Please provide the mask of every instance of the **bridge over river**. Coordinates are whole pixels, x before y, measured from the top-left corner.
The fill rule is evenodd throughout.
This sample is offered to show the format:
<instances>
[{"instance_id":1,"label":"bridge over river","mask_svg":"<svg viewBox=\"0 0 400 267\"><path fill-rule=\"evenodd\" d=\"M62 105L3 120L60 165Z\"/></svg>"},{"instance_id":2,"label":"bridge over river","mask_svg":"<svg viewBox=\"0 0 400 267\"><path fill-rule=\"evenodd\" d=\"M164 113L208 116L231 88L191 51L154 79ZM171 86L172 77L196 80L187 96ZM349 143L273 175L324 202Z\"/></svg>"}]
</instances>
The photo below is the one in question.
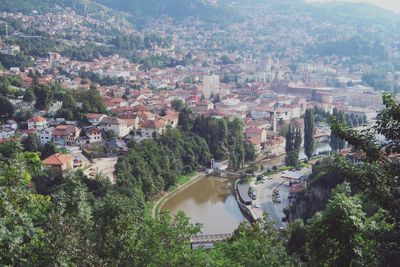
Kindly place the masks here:
<instances>
[{"instance_id":1,"label":"bridge over river","mask_svg":"<svg viewBox=\"0 0 400 267\"><path fill-rule=\"evenodd\" d=\"M197 235L192 237L191 240L191 247L193 248L197 246L205 246L203 247L211 246L217 242L225 241L233 236L233 234L231 233L229 234L221 234L201 235Z\"/></svg>"}]
</instances>

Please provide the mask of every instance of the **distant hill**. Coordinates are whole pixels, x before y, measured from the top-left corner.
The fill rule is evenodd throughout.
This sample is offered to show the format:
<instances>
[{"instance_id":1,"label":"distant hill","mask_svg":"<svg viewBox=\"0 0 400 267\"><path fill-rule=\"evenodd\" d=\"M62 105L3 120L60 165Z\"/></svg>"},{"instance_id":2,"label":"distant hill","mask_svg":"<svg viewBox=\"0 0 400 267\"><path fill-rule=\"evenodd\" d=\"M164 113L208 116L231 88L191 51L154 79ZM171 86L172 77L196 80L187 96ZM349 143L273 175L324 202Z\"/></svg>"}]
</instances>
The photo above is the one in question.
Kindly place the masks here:
<instances>
[{"instance_id":1,"label":"distant hill","mask_svg":"<svg viewBox=\"0 0 400 267\"><path fill-rule=\"evenodd\" d=\"M33 11L31 10L36 10L40 12L45 12L52 11L57 5L64 6L68 6L72 7L73 3L77 1L71 0L0 0L0 11L14 12L18 12L27 13Z\"/></svg>"},{"instance_id":2,"label":"distant hill","mask_svg":"<svg viewBox=\"0 0 400 267\"><path fill-rule=\"evenodd\" d=\"M83 3L87 4L88 9L102 7L125 13L132 20L143 21L164 15L177 19L182 19L188 17L197 17L209 22L220 22L231 21L235 16L227 9L216 0L128 0L43 0L0 0L0 11L17 12L28 13L34 10L41 12L48 12L54 10L55 6L70 7L74 7L77 11L82 11Z\"/></svg>"},{"instance_id":3,"label":"distant hill","mask_svg":"<svg viewBox=\"0 0 400 267\"><path fill-rule=\"evenodd\" d=\"M227 9L216 0L145 0L147 1L139 0L93 0L107 7L132 14L144 18L152 17L152 18L164 15L167 15L173 18L180 19L188 17L198 17L206 21L215 22L221 22L233 19L234 15Z\"/></svg>"},{"instance_id":4,"label":"distant hill","mask_svg":"<svg viewBox=\"0 0 400 267\"><path fill-rule=\"evenodd\" d=\"M0 11L22 12L25 13L34 10L41 12L51 11L57 5L62 6L75 7L76 10L82 11L83 2L87 4L89 9L95 7L103 7L124 13L128 16L130 21L143 23L151 18L156 18L163 15L169 16L175 19L183 19L189 17L197 17L202 19L207 22L223 22L228 23L239 19L241 14L239 6L247 5L257 9L261 5L266 6L270 9L276 12L285 14L289 12L302 13L309 13L318 21L332 23L358 25L364 26L375 25L382 25L382 27L391 26L390 30L400 25L400 16L397 14L370 4L360 3L337 2L325 3L311 3L300 0L0 0Z\"/></svg>"}]
</instances>

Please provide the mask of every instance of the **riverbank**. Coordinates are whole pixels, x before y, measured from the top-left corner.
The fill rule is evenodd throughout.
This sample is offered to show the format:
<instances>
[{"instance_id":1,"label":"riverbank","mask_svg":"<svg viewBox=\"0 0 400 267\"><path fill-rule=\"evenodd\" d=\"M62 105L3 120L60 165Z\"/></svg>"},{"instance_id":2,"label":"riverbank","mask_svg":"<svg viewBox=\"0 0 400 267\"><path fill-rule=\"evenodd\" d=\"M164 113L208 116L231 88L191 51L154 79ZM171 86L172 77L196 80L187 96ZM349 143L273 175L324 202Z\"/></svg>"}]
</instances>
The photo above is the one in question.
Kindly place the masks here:
<instances>
[{"instance_id":1,"label":"riverbank","mask_svg":"<svg viewBox=\"0 0 400 267\"><path fill-rule=\"evenodd\" d=\"M152 216L153 218L157 218L163 206L168 200L176 195L200 179L206 176L206 174L204 173L195 173L194 175L190 176L191 177L186 176L181 179L178 180L177 186L176 186L169 192L168 192L157 200L155 202L152 208Z\"/></svg>"}]
</instances>

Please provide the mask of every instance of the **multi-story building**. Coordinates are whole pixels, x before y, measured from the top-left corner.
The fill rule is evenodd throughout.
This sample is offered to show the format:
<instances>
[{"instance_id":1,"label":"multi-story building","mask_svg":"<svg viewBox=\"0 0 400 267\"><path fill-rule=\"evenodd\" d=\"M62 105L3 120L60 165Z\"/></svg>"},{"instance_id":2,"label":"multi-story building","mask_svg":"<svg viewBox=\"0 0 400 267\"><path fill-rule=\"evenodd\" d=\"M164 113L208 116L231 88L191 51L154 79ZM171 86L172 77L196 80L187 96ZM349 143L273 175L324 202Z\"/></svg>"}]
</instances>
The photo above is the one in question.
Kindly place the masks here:
<instances>
[{"instance_id":1,"label":"multi-story building","mask_svg":"<svg viewBox=\"0 0 400 267\"><path fill-rule=\"evenodd\" d=\"M206 99L211 98L209 97L213 94L214 95L219 94L220 88L219 76L217 75L209 75L203 77L203 94Z\"/></svg>"},{"instance_id":2,"label":"multi-story building","mask_svg":"<svg viewBox=\"0 0 400 267\"><path fill-rule=\"evenodd\" d=\"M100 129L105 132L109 131L113 131L118 137L123 137L129 134L130 128L129 129L128 124L126 121L116 117L104 117L100 122Z\"/></svg>"},{"instance_id":3,"label":"multi-story building","mask_svg":"<svg viewBox=\"0 0 400 267\"><path fill-rule=\"evenodd\" d=\"M79 136L81 130L78 128L72 125L60 125L55 128L55 129L52 134L53 143L57 145L64 146L72 146L76 144L76 140Z\"/></svg>"},{"instance_id":4,"label":"multi-story building","mask_svg":"<svg viewBox=\"0 0 400 267\"><path fill-rule=\"evenodd\" d=\"M40 116L34 116L28 120L28 129L30 130L32 129L37 130L41 130L47 127L47 119Z\"/></svg>"}]
</instances>

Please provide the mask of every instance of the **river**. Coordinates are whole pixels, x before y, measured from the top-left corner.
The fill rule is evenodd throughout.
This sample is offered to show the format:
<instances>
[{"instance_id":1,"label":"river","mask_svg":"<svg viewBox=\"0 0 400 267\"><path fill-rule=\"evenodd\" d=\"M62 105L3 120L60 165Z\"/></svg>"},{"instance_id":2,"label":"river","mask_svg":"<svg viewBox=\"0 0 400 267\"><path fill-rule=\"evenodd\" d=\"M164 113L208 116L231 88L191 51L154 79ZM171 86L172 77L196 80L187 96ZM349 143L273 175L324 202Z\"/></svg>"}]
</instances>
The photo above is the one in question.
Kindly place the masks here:
<instances>
[{"instance_id":1,"label":"river","mask_svg":"<svg viewBox=\"0 0 400 267\"><path fill-rule=\"evenodd\" d=\"M282 155L265 160L262 161L261 164L264 168L265 169L270 169L274 166L278 166L283 165L285 164L285 160L286 154ZM314 154L318 154L323 152L330 151L332 150L329 143L325 142L323 143L316 143L315 150ZM307 158L305 154L304 153L304 148L303 146L300 150L299 155L299 160L303 160Z\"/></svg>"},{"instance_id":2,"label":"river","mask_svg":"<svg viewBox=\"0 0 400 267\"><path fill-rule=\"evenodd\" d=\"M202 223L202 234L219 234L232 233L242 221L246 221L240 210L232 193L232 188L234 180L221 178L212 176L208 176L199 180L167 201L162 208L162 210L169 210L173 215L179 211L184 211L188 217L189 215L191 223Z\"/></svg>"},{"instance_id":3,"label":"river","mask_svg":"<svg viewBox=\"0 0 400 267\"><path fill-rule=\"evenodd\" d=\"M169 210L173 215L182 210L189 218L192 223L202 223L202 234L219 234L232 233L242 221L246 221L237 204L234 196L232 192L232 188L234 180L211 176L207 176L197 181L167 201L162 208L162 210ZM273 158L262 163L265 169L284 164L285 159L285 155ZM331 149L328 143L319 143L316 147L316 153L323 152ZM300 153L300 160L305 158L303 150Z\"/></svg>"}]
</instances>

